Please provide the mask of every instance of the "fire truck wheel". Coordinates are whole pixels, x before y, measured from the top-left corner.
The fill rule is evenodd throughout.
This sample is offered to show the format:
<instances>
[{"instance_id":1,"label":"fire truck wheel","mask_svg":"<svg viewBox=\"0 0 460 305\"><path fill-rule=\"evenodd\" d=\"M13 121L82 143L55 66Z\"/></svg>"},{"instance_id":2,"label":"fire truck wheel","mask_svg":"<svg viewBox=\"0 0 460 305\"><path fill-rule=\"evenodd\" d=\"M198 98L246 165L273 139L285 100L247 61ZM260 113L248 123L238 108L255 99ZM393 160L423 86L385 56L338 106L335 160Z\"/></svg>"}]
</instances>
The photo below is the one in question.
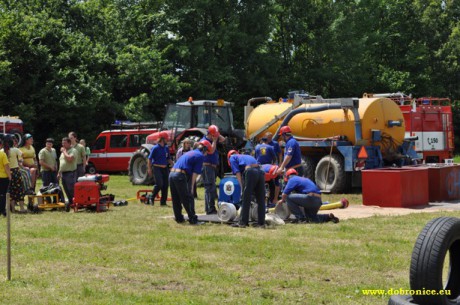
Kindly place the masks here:
<instances>
[{"instance_id":1,"label":"fire truck wheel","mask_svg":"<svg viewBox=\"0 0 460 305\"><path fill-rule=\"evenodd\" d=\"M96 170L95 166L92 164L88 164L87 168L86 169L87 173L90 174L96 174L97 171Z\"/></svg>"},{"instance_id":2,"label":"fire truck wheel","mask_svg":"<svg viewBox=\"0 0 460 305\"><path fill-rule=\"evenodd\" d=\"M304 177L308 178L314 182L315 182L315 170L317 163L312 157L308 156L302 155L302 164L304 171Z\"/></svg>"},{"instance_id":3,"label":"fire truck wheel","mask_svg":"<svg viewBox=\"0 0 460 305\"><path fill-rule=\"evenodd\" d=\"M414 303L413 300L412 296L408 295L393 295L389 300L388 305L417 305L417 303Z\"/></svg>"},{"instance_id":4,"label":"fire truck wheel","mask_svg":"<svg viewBox=\"0 0 460 305\"><path fill-rule=\"evenodd\" d=\"M148 160L147 162L148 154L148 150L139 150L134 153L129 162L129 176L131 181L133 185L148 185L153 183L153 177L148 176Z\"/></svg>"},{"instance_id":5,"label":"fire truck wheel","mask_svg":"<svg viewBox=\"0 0 460 305\"><path fill-rule=\"evenodd\" d=\"M335 153L330 156L328 155L323 157L318 163L316 167L315 176L315 181L318 187L322 190L328 190L332 193L343 193L347 183L347 179L343 163L343 158Z\"/></svg>"},{"instance_id":6,"label":"fire truck wheel","mask_svg":"<svg viewBox=\"0 0 460 305\"><path fill-rule=\"evenodd\" d=\"M453 217L441 217L432 220L426 225L417 238L412 254L410 272L410 284L411 290L424 291L433 290L439 292L442 290L446 291L450 291L450 295L442 295L438 293L437 295L414 295L414 300L421 304L428 304L451 305L460 304L460 219Z\"/></svg>"}]
</instances>

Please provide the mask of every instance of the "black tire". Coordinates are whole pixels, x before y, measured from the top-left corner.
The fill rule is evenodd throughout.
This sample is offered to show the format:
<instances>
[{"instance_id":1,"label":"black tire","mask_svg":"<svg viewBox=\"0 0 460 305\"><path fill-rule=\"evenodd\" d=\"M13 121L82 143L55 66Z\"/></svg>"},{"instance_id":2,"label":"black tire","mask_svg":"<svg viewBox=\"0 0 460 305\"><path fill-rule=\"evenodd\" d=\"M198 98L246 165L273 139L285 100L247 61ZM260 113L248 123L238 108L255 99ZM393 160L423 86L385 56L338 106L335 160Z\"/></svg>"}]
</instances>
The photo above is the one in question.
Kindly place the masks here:
<instances>
[{"instance_id":1,"label":"black tire","mask_svg":"<svg viewBox=\"0 0 460 305\"><path fill-rule=\"evenodd\" d=\"M153 177L148 175L148 153L149 153L147 149L142 149L135 152L131 158L129 162L129 174L130 180L133 185L149 185L153 184Z\"/></svg>"},{"instance_id":2,"label":"black tire","mask_svg":"<svg viewBox=\"0 0 460 305\"><path fill-rule=\"evenodd\" d=\"M414 303L412 296L408 295L393 295L389 300L388 305L417 305L417 303Z\"/></svg>"},{"instance_id":3,"label":"black tire","mask_svg":"<svg viewBox=\"0 0 460 305\"><path fill-rule=\"evenodd\" d=\"M451 305L460 304L460 219L452 217L440 217L429 222L420 233L416 241L412 254L410 272L410 284L411 290L423 291L432 290L450 290L450 295L413 295L414 300L421 304ZM449 273L446 279L443 279L443 267L448 253L449 255ZM442 280L446 280L444 285Z\"/></svg>"},{"instance_id":4,"label":"black tire","mask_svg":"<svg viewBox=\"0 0 460 305\"><path fill-rule=\"evenodd\" d=\"M95 168L94 164L88 164L87 169L86 167L86 171L88 174L92 174L93 175L97 173L96 166Z\"/></svg>"},{"instance_id":5,"label":"black tire","mask_svg":"<svg viewBox=\"0 0 460 305\"><path fill-rule=\"evenodd\" d=\"M302 164L304 171L304 177L308 178L314 182L315 182L315 171L317 163L312 157L308 156L302 155Z\"/></svg>"},{"instance_id":6,"label":"black tire","mask_svg":"<svg viewBox=\"0 0 460 305\"><path fill-rule=\"evenodd\" d=\"M333 153L330 157L329 155L323 157L318 163L316 167L315 176L315 181L318 187L322 190L327 190L333 193L343 193L346 187L347 183L346 172L345 174L343 157ZM328 175L328 177L325 176Z\"/></svg>"}]
</instances>

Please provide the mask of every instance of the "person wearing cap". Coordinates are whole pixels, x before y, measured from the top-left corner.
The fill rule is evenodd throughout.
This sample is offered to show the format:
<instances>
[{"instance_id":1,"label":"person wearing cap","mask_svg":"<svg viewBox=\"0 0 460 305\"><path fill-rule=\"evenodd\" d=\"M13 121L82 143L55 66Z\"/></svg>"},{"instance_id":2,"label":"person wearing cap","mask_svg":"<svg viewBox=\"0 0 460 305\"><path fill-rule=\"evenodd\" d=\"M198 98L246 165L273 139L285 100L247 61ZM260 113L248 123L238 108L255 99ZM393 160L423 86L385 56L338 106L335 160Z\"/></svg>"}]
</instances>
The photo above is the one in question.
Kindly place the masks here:
<instances>
[{"instance_id":1,"label":"person wearing cap","mask_svg":"<svg viewBox=\"0 0 460 305\"><path fill-rule=\"evenodd\" d=\"M229 165L233 173L236 177L242 189L242 208L241 217L238 223L231 225L235 227L245 228L249 222L249 214L252 196L254 196L258 205L258 223L253 226L258 227L265 227L265 175L263 170L262 170L254 157L247 155L238 154L236 150L230 150L227 155Z\"/></svg>"},{"instance_id":2,"label":"person wearing cap","mask_svg":"<svg viewBox=\"0 0 460 305\"><path fill-rule=\"evenodd\" d=\"M6 196L11 178L11 170L10 170L8 157L4 151L0 150L0 213L4 216L6 216ZM0 138L0 149L2 149L3 147L3 139Z\"/></svg>"},{"instance_id":3,"label":"person wearing cap","mask_svg":"<svg viewBox=\"0 0 460 305\"><path fill-rule=\"evenodd\" d=\"M72 147L70 138L65 136L62 140L61 154L59 158L59 168L57 177L59 181L62 177L62 184L68 200L69 205L73 204L74 191L74 187L77 179L76 176L77 165L76 156L77 152L75 148Z\"/></svg>"},{"instance_id":4,"label":"person wearing cap","mask_svg":"<svg viewBox=\"0 0 460 305\"><path fill-rule=\"evenodd\" d=\"M278 142L273 140L273 134L270 132L266 132L264 136L267 140L267 144L273 147L275 154L277 157L277 164L281 164L282 162L282 154L280 146Z\"/></svg>"},{"instance_id":5,"label":"person wearing cap","mask_svg":"<svg viewBox=\"0 0 460 305\"><path fill-rule=\"evenodd\" d=\"M284 178L287 183L283 191L282 198L278 201L278 205L286 201L291 212L295 217L294 223L305 223L309 222L316 223L330 222L339 223L339 219L332 214L317 214L322 204L320 189L316 185L314 182L307 178L301 177L298 176L298 172L294 169L289 169L286 173L285 178Z\"/></svg>"},{"instance_id":6,"label":"person wearing cap","mask_svg":"<svg viewBox=\"0 0 460 305\"><path fill-rule=\"evenodd\" d=\"M263 164L273 164L277 163L278 160L273 147L267 144L268 138L262 136L260 144L258 144L255 148L255 154L254 156L258 163Z\"/></svg>"},{"instance_id":7,"label":"person wearing cap","mask_svg":"<svg viewBox=\"0 0 460 305\"><path fill-rule=\"evenodd\" d=\"M169 174L168 165L173 165L173 161L171 159L169 149L167 145L167 141L169 140L169 134L165 131L161 131L156 145L153 146L148 157L148 173L151 177L153 175L155 180L155 184L153 189L152 198L153 198L152 205L154 204L154 200L160 191L161 189L161 193L160 206L167 206L166 202L167 200L169 184L168 179Z\"/></svg>"},{"instance_id":8,"label":"person wearing cap","mask_svg":"<svg viewBox=\"0 0 460 305\"><path fill-rule=\"evenodd\" d=\"M209 141L203 140L198 143L197 148L184 154L175 163L169 175L169 181L171 192L174 216L177 223L184 223L185 221L182 211L182 207L184 208L188 216L189 223L193 225L202 224L199 220L195 212L195 206L193 192L197 177L202 173L202 169L204 157L212 148L212 145Z\"/></svg>"},{"instance_id":9,"label":"person wearing cap","mask_svg":"<svg viewBox=\"0 0 460 305\"><path fill-rule=\"evenodd\" d=\"M82 145L78 142L77 135L76 133L72 131L73 132L69 132L68 137L71 141L71 143L72 147L76 150L75 159L76 157L77 166L76 175L76 179L85 175L85 168L87 163L86 156L86 151L83 145Z\"/></svg>"},{"instance_id":10,"label":"person wearing cap","mask_svg":"<svg viewBox=\"0 0 460 305\"><path fill-rule=\"evenodd\" d=\"M57 155L55 149L53 148L54 142L54 138L47 138L46 141L45 147L40 150L39 155L39 163L41 167L41 171L43 186L47 186L51 183L58 184L57 173Z\"/></svg>"},{"instance_id":11,"label":"person wearing cap","mask_svg":"<svg viewBox=\"0 0 460 305\"><path fill-rule=\"evenodd\" d=\"M219 164L219 153L217 149L217 142L222 142L226 139L221 135L220 135L218 127L215 125L210 125L208 129L207 135L202 138L202 141L205 140L212 144L212 148L208 152L204 158L203 167L203 183L205 191L205 210L206 214L216 214L217 211L215 203L217 199L216 182L217 168Z\"/></svg>"},{"instance_id":12,"label":"person wearing cap","mask_svg":"<svg viewBox=\"0 0 460 305\"><path fill-rule=\"evenodd\" d=\"M33 141L33 136L28 133L24 135L24 144L20 149L22 153L23 159L23 167L29 170L31 177L32 191L35 192L36 180L37 180L38 172L38 164L36 156L36 152L33 146L34 140Z\"/></svg>"},{"instance_id":13,"label":"person wearing cap","mask_svg":"<svg viewBox=\"0 0 460 305\"><path fill-rule=\"evenodd\" d=\"M278 167L277 165L269 164L263 164L262 167L263 172L264 170L265 176L265 183L267 183L269 188L269 195L267 207L270 208L275 206L278 200L279 191L280 187L279 174L277 173ZM277 191L278 188L278 193Z\"/></svg>"},{"instance_id":14,"label":"person wearing cap","mask_svg":"<svg viewBox=\"0 0 460 305\"><path fill-rule=\"evenodd\" d=\"M304 175L301 156L301 152L300 147L298 143L292 135L291 127L287 126L283 126L280 130L280 134L285 142L284 159L279 167L278 172L280 175L284 170L294 169L297 171L299 176L303 176Z\"/></svg>"}]
</instances>

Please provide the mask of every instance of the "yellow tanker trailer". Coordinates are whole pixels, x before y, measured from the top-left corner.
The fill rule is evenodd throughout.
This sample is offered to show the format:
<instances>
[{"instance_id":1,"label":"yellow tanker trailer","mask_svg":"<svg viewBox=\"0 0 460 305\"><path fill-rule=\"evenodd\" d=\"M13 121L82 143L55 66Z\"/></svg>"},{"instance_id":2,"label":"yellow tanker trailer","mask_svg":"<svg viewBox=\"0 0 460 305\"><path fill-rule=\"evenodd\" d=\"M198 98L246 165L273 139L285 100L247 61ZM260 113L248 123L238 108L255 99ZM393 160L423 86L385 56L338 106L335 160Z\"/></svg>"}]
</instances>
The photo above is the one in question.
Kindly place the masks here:
<instances>
[{"instance_id":1,"label":"yellow tanker trailer","mask_svg":"<svg viewBox=\"0 0 460 305\"><path fill-rule=\"evenodd\" d=\"M246 137L256 143L267 131L272 132L277 139L279 130L282 126L289 125L293 136L298 141L301 148L305 175L316 182L321 189L336 193L344 192L351 186L361 186L361 169L378 168L388 164L401 165L412 162L411 158L416 158L412 143L404 140L405 128L403 115L399 107L391 100L387 98L356 98L324 99L303 94L296 94L293 99L283 102L274 102L264 97L264 103L254 107L252 103L254 99L249 100L245 110L246 121Z\"/></svg>"}]
</instances>

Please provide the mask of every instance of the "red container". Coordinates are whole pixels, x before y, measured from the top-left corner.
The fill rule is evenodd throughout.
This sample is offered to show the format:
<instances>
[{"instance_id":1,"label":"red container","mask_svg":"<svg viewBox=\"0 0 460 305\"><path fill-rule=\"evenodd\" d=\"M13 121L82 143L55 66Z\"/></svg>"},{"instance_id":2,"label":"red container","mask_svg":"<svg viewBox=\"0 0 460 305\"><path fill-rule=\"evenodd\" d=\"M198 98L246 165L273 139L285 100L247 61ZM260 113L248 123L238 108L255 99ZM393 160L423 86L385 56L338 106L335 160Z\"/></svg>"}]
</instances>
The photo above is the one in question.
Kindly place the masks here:
<instances>
[{"instance_id":1,"label":"red container","mask_svg":"<svg viewBox=\"0 0 460 305\"><path fill-rule=\"evenodd\" d=\"M456 164L451 165L441 164L434 164L432 165L426 165L428 169L429 181L429 202L443 201L460 200L460 165Z\"/></svg>"},{"instance_id":2,"label":"red container","mask_svg":"<svg viewBox=\"0 0 460 305\"><path fill-rule=\"evenodd\" d=\"M403 168L387 168L367 170L362 171L362 184L363 204L384 207L410 207L428 204L429 200L428 185L428 169L421 167L405 167Z\"/></svg>"}]
</instances>

